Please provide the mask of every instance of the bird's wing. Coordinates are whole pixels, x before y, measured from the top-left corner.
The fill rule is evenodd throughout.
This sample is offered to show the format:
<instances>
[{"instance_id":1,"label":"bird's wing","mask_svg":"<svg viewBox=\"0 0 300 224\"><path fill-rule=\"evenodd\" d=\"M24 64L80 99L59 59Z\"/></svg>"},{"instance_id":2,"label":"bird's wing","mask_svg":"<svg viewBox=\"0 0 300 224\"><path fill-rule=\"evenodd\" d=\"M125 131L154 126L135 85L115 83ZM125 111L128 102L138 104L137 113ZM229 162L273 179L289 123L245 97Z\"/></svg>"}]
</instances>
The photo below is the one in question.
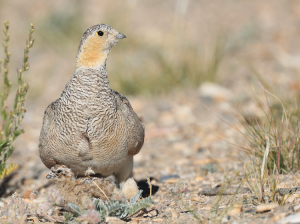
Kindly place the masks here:
<instances>
[{"instance_id":1,"label":"bird's wing","mask_svg":"<svg viewBox=\"0 0 300 224\"><path fill-rule=\"evenodd\" d=\"M130 155L134 155L138 154L143 145L144 141L145 129L143 124L139 118L134 111L130 103L126 97L119 93L113 90L114 91L112 91L117 101L118 107L118 111L119 109L122 113L125 119L128 126L129 133L128 140L128 147L129 149L128 154Z\"/></svg>"},{"instance_id":2,"label":"bird's wing","mask_svg":"<svg viewBox=\"0 0 300 224\"><path fill-rule=\"evenodd\" d=\"M53 160L52 152L51 150L53 143L54 145L53 140L54 140L56 136L55 125L53 121L55 108L55 102L54 102L49 105L45 111L43 120L43 124L42 129L40 134L39 145L39 152L41 160L42 160L46 167L50 168L56 165L56 161Z\"/></svg>"}]
</instances>

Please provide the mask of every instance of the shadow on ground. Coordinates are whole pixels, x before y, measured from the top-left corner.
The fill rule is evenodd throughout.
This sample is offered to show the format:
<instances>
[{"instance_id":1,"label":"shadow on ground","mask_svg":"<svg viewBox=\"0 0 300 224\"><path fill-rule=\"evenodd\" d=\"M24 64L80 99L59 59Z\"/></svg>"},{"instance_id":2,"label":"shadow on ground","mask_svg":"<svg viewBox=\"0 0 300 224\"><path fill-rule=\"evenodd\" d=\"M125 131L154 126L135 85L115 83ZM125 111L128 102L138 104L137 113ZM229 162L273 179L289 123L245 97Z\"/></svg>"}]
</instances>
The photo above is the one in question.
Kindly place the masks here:
<instances>
[{"instance_id":1,"label":"shadow on ground","mask_svg":"<svg viewBox=\"0 0 300 224\"><path fill-rule=\"evenodd\" d=\"M143 190L142 195L143 198L150 196L150 189L148 184L147 179L143 179L138 181L137 182L138 188L141 190ZM156 185L152 185L152 195L153 195L159 190L159 186ZM150 182L155 178L150 177Z\"/></svg>"}]
</instances>

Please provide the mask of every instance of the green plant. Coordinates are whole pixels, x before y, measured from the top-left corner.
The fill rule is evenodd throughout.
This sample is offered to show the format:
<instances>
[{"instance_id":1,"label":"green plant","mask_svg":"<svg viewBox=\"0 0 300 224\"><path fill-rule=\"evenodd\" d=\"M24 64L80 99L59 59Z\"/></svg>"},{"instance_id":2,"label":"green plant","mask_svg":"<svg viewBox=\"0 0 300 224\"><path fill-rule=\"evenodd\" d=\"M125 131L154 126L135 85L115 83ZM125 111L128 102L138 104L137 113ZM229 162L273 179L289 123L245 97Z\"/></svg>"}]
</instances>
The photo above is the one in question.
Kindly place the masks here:
<instances>
[{"instance_id":1,"label":"green plant","mask_svg":"<svg viewBox=\"0 0 300 224\"><path fill-rule=\"evenodd\" d=\"M89 223L100 222L104 220L109 216L119 217L117 218L123 219L127 218L135 214L139 211L143 209L151 207L154 202L151 197L140 199L142 193L141 189L137 194L128 201L127 202L126 198L124 203L118 200L111 200L104 202L102 200L94 198L93 200L89 198L83 198L83 209L74 204L68 203L69 207L73 210L74 214L75 215L71 215L66 212L65 217L70 219L74 219L74 221L89 221Z\"/></svg>"},{"instance_id":2,"label":"green plant","mask_svg":"<svg viewBox=\"0 0 300 224\"><path fill-rule=\"evenodd\" d=\"M5 27L4 30L4 49L5 57L2 66L2 61L0 61L0 73L2 73L1 67L3 66L3 84L2 91L0 97L0 118L1 116L0 125L0 179L7 175L18 167L12 163L8 168L6 162L14 150L12 144L17 137L25 131L19 126L24 117L26 111L24 108L25 97L28 90L28 84L24 82L23 76L25 72L29 70L29 65L28 58L29 50L33 45L34 41L32 35L34 31L34 27L32 22L29 34L29 38L26 42L26 46L24 51L23 64L21 69L17 70L18 76L18 86L15 97L13 107L9 112L7 101L12 85L8 78L10 57L11 55L8 49L8 45L10 36L8 32L9 28L9 22L7 21L3 23Z\"/></svg>"}]
</instances>

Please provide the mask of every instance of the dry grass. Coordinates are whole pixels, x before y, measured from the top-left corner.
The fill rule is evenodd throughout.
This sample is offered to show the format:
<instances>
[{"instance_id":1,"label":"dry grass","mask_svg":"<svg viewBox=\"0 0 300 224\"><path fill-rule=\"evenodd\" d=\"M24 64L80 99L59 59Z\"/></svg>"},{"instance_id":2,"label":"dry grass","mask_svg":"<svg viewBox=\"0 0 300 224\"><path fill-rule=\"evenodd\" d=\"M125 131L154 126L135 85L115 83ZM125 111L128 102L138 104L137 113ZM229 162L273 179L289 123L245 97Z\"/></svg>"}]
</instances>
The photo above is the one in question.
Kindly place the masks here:
<instances>
[{"instance_id":1,"label":"dry grass","mask_svg":"<svg viewBox=\"0 0 300 224\"><path fill-rule=\"evenodd\" d=\"M241 110L237 117L243 125L247 132L248 133L242 135L249 141L249 146L241 146L249 156L253 156L259 159L259 164L263 165L266 164L266 169L270 173L272 173L275 166L279 173L287 173L299 169L300 165L300 143L299 139L300 135L299 124L299 120L298 116L290 115L277 97L272 94L271 96L274 101L279 101L281 105L281 109L280 116L278 116L278 112L275 113L274 108L272 108L269 97L265 94L265 100L257 99L258 104L265 115L261 122L256 119L251 119ZM271 95L269 93L265 92L266 94Z\"/></svg>"},{"instance_id":2,"label":"dry grass","mask_svg":"<svg viewBox=\"0 0 300 224\"><path fill-rule=\"evenodd\" d=\"M237 129L249 143L245 145L238 145L239 148L243 149L247 156L243 160L244 163L245 177L249 186L256 197L259 203L263 203L276 202L283 206L290 195L290 193L282 195L278 194L279 179L279 175L293 172L299 169L300 163L300 142L299 121L299 117L294 114L290 115L288 111L294 111L294 109L287 110L279 98L264 89L265 97L264 99L257 97L256 100L260 108L264 115L262 118L251 118L240 108L236 116L246 131L246 133ZM276 105L280 104L280 109Z\"/></svg>"}]
</instances>

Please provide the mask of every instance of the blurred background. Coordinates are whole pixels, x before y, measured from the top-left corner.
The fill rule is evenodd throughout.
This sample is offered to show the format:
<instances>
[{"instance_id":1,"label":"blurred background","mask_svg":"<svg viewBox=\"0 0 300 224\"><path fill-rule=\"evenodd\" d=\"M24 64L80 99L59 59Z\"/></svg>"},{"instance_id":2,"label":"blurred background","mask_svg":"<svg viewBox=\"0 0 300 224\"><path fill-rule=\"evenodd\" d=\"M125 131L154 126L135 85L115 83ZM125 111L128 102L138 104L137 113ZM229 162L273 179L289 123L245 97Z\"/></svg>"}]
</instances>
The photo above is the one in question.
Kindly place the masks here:
<instances>
[{"instance_id":1,"label":"blurred background","mask_svg":"<svg viewBox=\"0 0 300 224\"><path fill-rule=\"evenodd\" d=\"M300 4L297 0L282 1L276 0L271 2L255 0L249 1L228 0L221 3L217 1L193 0L167 0L162 2L157 0L145 1L132 0L116 1L100 1L92 0L86 1L74 0L58 1L60 0L46 1L31 0L23 1L12 0L8 1L0 0L0 21L9 20L11 39L9 49L12 53L10 68L12 78L14 74L14 69L20 66L22 58L22 53L31 21L35 26L35 44L30 54L31 69L27 75L27 80L30 84L28 100L34 100L42 98L49 102L59 97L65 85L74 72L75 64L75 58L80 40L84 31L91 26L100 23L107 23L126 35L127 39L123 40L112 49L107 66L111 87L126 95L151 95L166 94L178 89L187 88L196 88L204 81L217 82L229 87L233 85L243 85L257 79L257 74L271 88L278 90L283 86L296 79L300 64L300 45L297 39L299 35Z\"/></svg>"},{"instance_id":2,"label":"blurred background","mask_svg":"<svg viewBox=\"0 0 300 224\"><path fill-rule=\"evenodd\" d=\"M75 70L75 58L80 40L85 30L95 24L107 23L128 37L113 47L107 62L108 77L112 88L128 97L138 115L143 117L147 132L145 146L136 159L136 173L144 176L145 170L155 176L155 172L168 174L176 171L182 176L192 170L180 171L181 166L190 162L192 158L203 158L207 156L204 148L215 149L218 156L229 154L230 147L213 135L224 137L234 136L227 126L202 107L203 95L218 91L216 103L210 106L219 114L228 120L233 121L233 116L228 106L222 103L230 98L242 105L249 106L247 110L255 114L256 110L252 91L262 91L259 83L271 92L284 99L289 99L293 102L298 98L300 86L300 43L298 39L300 35L300 1L294 0L251 1L229 0L218 1L214 0L143 0L104 1L58 0L45 1L35 0L0 0L0 21L10 20L10 36L9 51L11 52L10 77L14 88L17 80L15 69L21 67L25 43L30 27L30 22L34 22L35 30L34 35L35 43L29 54L30 69L25 75L25 80L30 86L25 105L27 110L23 124L25 133L16 140L16 149L10 161L20 164L26 161L26 174L29 179L43 179L48 171L38 158L38 141L44 111L49 104L58 98ZM201 87L208 82L213 83L217 89L211 86ZM20 170L19 177L24 178L24 172ZM162 163L153 164L153 158ZM0 50L0 58L5 55ZM169 167L162 165L169 163ZM173 158L168 155L177 156Z\"/></svg>"}]
</instances>

